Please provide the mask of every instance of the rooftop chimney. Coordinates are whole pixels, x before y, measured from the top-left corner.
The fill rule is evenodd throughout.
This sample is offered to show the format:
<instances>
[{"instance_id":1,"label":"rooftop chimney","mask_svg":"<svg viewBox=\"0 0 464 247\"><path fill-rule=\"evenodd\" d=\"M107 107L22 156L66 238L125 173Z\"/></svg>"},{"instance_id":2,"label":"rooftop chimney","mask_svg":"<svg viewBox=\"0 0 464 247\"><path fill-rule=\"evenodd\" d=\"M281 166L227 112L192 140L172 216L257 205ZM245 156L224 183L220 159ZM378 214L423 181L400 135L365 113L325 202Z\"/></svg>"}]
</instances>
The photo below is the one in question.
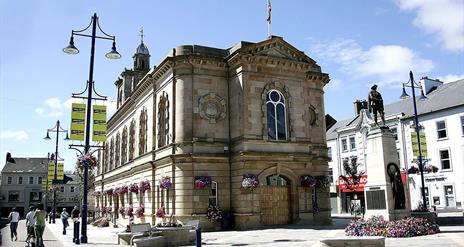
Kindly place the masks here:
<instances>
[{"instance_id":1,"label":"rooftop chimney","mask_svg":"<svg viewBox=\"0 0 464 247\"><path fill-rule=\"evenodd\" d=\"M358 100L360 99L353 101L354 106L354 110L355 116L359 115L359 114L362 108L363 109L368 109L368 104L366 100Z\"/></svg>"}]
</instances>

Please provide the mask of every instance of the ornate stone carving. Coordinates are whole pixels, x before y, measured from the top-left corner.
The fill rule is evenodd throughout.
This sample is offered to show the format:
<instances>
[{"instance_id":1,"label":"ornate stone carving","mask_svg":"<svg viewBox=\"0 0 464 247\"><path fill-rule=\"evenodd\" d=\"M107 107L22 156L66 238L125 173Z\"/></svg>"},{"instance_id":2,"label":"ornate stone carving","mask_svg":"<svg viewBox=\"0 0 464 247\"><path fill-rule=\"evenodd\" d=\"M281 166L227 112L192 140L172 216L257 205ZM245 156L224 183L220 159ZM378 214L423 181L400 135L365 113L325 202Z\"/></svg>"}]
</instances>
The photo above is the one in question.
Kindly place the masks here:
<instances>
[{"instance_id":1,"label":"ornate stone carving","mask_svg":"<svg viewBox=\"0 0 464 247\"><path fill-rule=\"evenodd\" d=\"M208 93L208 94L201 96L199 100L199 104L200 116L201 118L209 120L210 123L215 123L219 120L225 119L226 115L226 101L222 98L214 93Z\"/></svg>"}]
</instances>

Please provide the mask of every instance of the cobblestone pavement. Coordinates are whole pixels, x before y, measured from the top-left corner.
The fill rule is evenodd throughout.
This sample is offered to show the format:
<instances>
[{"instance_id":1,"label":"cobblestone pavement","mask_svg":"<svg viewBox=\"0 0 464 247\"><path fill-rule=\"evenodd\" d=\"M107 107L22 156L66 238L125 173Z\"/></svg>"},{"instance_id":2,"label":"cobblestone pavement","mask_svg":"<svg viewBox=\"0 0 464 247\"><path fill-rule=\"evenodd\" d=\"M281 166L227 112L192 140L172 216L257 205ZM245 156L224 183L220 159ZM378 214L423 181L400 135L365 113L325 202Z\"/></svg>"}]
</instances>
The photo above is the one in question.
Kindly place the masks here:
<instances>
[{"instance_id":1,"label":"cobblestone pavement","mask_svg":"<svg viewBox=\"0 0 464 247\"><path fill-rule=\"evenodd\" d=\"M9 224L5 227L1 229L2 238L3 240L3 245L1 246L10 247L22 247L26 246L26 242L25 241L27 236L26 233L26 221L24 220L20 220L19 222L17 231L18 235L18 240L16 241L12 241L10 237L10 228ZM44 243L45 247L64 247L64 245L59 241L57 239L52 233L50 228L48 224L47 224L45 228L44 235L43 234Z\"/></svg>"}]
</instances>

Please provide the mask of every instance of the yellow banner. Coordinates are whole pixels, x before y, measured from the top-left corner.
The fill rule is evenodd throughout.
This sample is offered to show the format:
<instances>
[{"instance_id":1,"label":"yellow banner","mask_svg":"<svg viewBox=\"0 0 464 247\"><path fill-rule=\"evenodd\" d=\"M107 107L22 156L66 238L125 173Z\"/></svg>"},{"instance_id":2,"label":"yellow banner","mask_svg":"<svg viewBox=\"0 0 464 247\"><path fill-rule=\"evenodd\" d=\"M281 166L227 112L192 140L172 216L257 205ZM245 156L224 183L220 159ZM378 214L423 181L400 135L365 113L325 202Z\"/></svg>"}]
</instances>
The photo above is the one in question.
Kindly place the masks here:
<instances>
[{"instance_id":1,"label":"yellow banner","mask_svg":"<svg viewBox=\"0 0 464 247\"><path fill-rule=\"evenodd\" d=\"M86 110L86 106L85 104L81 104L73 103L72 105L71 118L71 124L70 133L71 131L70 139L73 140L78 140L82 141L84 140L85 120Z\"/></svg>"},{"instance_id":2,"label":"yellow banner","mask_svg":"<svg viewBox=\"0 0 464 247\"><path fill-rule=\"evenodd\" d=\"M426 137L424 132L419 132L419 134L420 144L422 157L426 157L428 156L427 149ZM413 156L418 157L419 155L419 147L418 143L417 136L416 132L411 132L411 141L413 152Z\"/></svg>"},{"instance_id":3,"label":"yellow banner","mask_svg":"<svg viewBox=\"0 0 464 247\"><path fill-rule=\"evenodd\" d=\"M92 141L99 142L105 142L106 140L106 132L107 128L106 121L106 106L102 105L94 105L93 108L93 129L92 127L93 132L92 137Z\"/></svg>"},{"instance_id":4,"label":"yellow banner","mask_svg":"<svg viewBox=\"0 0 464 247\"><path fill-rule=\"evenodd\" d=\"M64 163L58 163L57 170L57 180L63 180L64 178Z\"/></svg>"},{"instance_id":5,"label":"yellow banner","mask_svg":"<svg viewBox=\"0 0 464 247\"><path fill-rule=\"evenodd\" d=\"M42 191L46 191L47 187L47 180L43 179L42 182L41 187L42 185Z\"/></svg>"},{"instance_id":6,"label":"yellow banner","mask_svg":"<svg viewBox=\"0 0 464 247\"><path fill-rule=\"evenodd\" d=\"M54 161L49 161L48 166L48 180L51 181L54 179L55 164Z\"/></svg>"}]
</instances>

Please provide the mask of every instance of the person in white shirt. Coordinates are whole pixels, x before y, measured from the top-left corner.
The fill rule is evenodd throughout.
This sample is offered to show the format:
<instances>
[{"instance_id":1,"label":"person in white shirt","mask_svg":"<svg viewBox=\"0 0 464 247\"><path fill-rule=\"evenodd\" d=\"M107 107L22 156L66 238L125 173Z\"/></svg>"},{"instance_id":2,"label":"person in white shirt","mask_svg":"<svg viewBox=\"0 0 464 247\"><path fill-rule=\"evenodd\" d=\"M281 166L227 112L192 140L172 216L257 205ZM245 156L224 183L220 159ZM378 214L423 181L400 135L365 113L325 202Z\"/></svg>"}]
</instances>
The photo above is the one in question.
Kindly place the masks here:
<instances>
[{"instance_id":1,"label":"person in white shirt","mask_svg":"<svg viewBox=\"0 0 464 247\"><path fill-rule=\"evenodd\" d=\"M20 219L20 216L16 209L17 208L13 208L11 213L9 214L8 218L10 222L11 239L15 241L17 241L17 231L18 223Z\"/></svg>"},{"instance_id":2,"label":"person in white shirt","mask_svg":"<svg viewBox=\"0 0 464 247\"><path fill-rule=\"evenodd\" d=\"M35 220L33 216L34 214L35 208L32 206L30 206L29 211L26 216L26 220L27 234L26 243L32 235L33 237L34 235L34 230Z\"/></svg>"}]
</instances>

